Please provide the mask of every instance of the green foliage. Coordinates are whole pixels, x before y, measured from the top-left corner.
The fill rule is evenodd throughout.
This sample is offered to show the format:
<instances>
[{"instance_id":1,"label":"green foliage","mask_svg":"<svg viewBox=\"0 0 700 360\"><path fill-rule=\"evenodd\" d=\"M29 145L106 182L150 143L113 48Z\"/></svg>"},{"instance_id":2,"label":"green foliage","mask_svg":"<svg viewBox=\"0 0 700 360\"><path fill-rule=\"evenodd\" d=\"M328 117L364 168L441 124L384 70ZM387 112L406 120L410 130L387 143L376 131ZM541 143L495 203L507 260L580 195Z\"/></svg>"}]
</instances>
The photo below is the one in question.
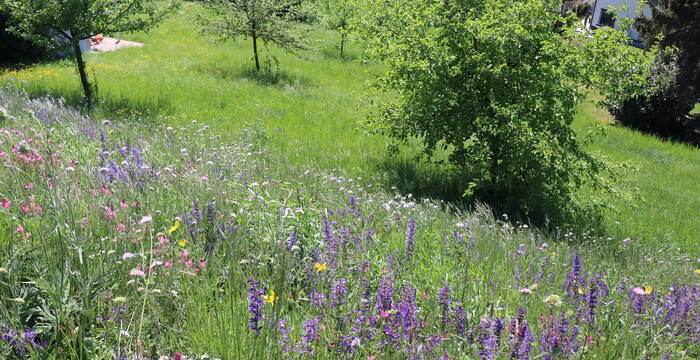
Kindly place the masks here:
<instances>
[{"instance_id":1,"label":"green foliage","mask_svg":"<svg viewBox=\"0 0 700 360\"><path fill-rule=\"evenodd\" d=\"M98 34L145 30L157 24L173 5L164 8L159 6L152 0L0 0L16 23L10 30L34 42L55 46L68 42L73 50L85 97L90 105L93 95L93 90L88 78L79 44L81 40L87 39Z\"/></svg>"},{"instance_id":2,"label":"green foliage","mask_svg":"<svg viewBox=\"0 0 700 360\"><path fill-rule=\"evenodd\" d=\"M9 16L0 7L0 63L11 63L25 61L30 61L38 59L46 55L44 48L16 35L11 33L6 30L9 25Z\"/></svg>"},{"instance_id":3,"label":"green foliage","mask_svg":"<svg viewBox=\"0 0 700 360\"><path fill-rule=\"evenodd\" d=\"M293 22L299 10L299 1L285 0L198 0L215 15L207 13L200 14L198 21L204 33L210 35L215 40L224 41L237 36L251 37L252 41L254 59L257 72L261 69L259 57L258 40L275 45L284 50L293 53L307 48L303 37L297 33L298 28L294 26Z\"/></svg>"},{"instance_id":4,"label":"green foliage","mask_svg":"<svg viewBox=\"0 0 700 360\"><path fill-rule=\"evenodd\" d=\"M700 137L696 131L700 126L700 120L688 115L700 98L700 2L692 0L661 0L652 9L652 16L648 18L643 17L636 19L635 23L646 46L657 46L662 50L649 73L649 83L655 85L646 87L643 95L624 101L616 101L611 106L611 112L621 124L669 138L700 144Z\"/></svg>"},{"instance_id":5,"label":"green foliage","mask_svg":"<svg viewBox=\"0 0 700 360\"><path fill-rule=\"evenodd\" d=\"M353 0L318 0L318 8L324 23L327 28L338 31L341 34L341 38L338 45L341 58L344 56L344 50L351 21L356 12L355 4Z\"/></svg>"},{"instance_id":6,"label":"green foliage","mask_svg":"<svg viewBox=\"0 0 700 360\"><path fill-rule=\"evenodd\" d=\"M371 14L358 23L360 35L368 45L368 56L382 60L389 68L377 81L379 88L397 93L396 99L381 104L376 115L369 122L369 128L403 143L416 136L424 142L424 154L429 156L439 149L449 149L449 163L462 180L465 196L486 200L505 211L514 212L541 223L548 218L557 222L570 222L582 205L574 201L574 191L585 183L599 188L603 186L596 174L606 165L582 148L570 126L574 118L576 105L583 101L585 88L597 88L606 96L615 96L623 89L632 90L641 78L627 75L633 67L647 61L625 45L628 41L624 32L608 29L598 32L592 39L576 32L574 17L560 14L558 1L512 1L502 0L441 2L429 1L395 2L390 5L378 0L364 2L362 14Z\"/></svg>"}]
</instances>

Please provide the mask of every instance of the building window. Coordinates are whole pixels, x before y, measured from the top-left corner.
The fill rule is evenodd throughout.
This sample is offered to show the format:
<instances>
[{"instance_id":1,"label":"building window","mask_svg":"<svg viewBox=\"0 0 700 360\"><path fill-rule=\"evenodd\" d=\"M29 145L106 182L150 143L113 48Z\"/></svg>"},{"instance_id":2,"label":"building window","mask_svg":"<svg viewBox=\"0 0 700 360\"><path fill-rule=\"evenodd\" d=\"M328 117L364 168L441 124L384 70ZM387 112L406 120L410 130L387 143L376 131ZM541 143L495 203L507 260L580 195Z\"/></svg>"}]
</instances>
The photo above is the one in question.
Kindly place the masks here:
<instances>
[{"instance_id":1,"label":"building window","mask_svg":"<svg viewBox=\"0 0 700 360\"><path fill-rule=\"evenodd\" d=\"M608 10L609 9L601 9L601 13L599 19L599 25L602 26L614 27L615 23L614 13L613 12Z\"/></svg>"}]
</instances>

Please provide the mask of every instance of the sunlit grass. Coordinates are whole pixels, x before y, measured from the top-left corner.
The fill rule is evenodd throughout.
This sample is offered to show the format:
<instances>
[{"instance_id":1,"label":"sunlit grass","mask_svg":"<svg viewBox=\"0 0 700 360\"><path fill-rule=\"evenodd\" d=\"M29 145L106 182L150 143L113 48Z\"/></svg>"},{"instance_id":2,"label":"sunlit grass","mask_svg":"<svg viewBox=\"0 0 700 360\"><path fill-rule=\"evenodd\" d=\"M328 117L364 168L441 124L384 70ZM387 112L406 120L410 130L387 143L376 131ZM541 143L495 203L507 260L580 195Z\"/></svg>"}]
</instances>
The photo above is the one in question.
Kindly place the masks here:
<instances>
[{"instance_id":1,"label":"sunlit grass","mask_svg":"<svg viewBox=\"0 0 700 360\"><path fill-rule=\"evenodd\" d=\"M98 88L102 103L96 110L96 117L112 119L131 117L150 121L161 118L172 126L185 124L195 120L223 133L234 133L248 123L256 123L265 128L271 140L271 148L298 168L343 169L351 174L377 179L387 190L396 185L399 191L450 200L458 199L462 191L443 172L427 164L414 164L412 157L417 143L396 155L386 152L386 138L366 134L357 124L367 117L368 105L363 101L370 96L366 84L372 77L370 72L381 70L377 65L355 62L335 57L337 34L318 29L313 32L312 43L314 50L304 54L309 59L302 59L270 49L280 62L280 71L275 75L257 75L252 69L250 42L244 39L234 39L222 44L211 44L196 32L192 19L196 7L188 3L153 32L124 35L125 39L143 42L145 47L88 56L88 68ZM627 171L624 176L638 191L632 200L611 200L616 211L606 215L606 231L615 238L622 236L643 239L651 244L669 241L695 252L700 236L700 224L694 215L700 211L700 151L683 145L662 142L652 137L612 125L605 111L588 103L581 106L574 126L582 134L593 124L605 127L606 135L597 137L590 148L606 155L612 160L627 162L639 171ZM18 81L35 96L46 94L64 97L75 104L82 93L71 61L59 61L5 73L1 79ZM360 50L352 43L348 50L348 58L357 58Z\"/></svg>"}]
</instances>

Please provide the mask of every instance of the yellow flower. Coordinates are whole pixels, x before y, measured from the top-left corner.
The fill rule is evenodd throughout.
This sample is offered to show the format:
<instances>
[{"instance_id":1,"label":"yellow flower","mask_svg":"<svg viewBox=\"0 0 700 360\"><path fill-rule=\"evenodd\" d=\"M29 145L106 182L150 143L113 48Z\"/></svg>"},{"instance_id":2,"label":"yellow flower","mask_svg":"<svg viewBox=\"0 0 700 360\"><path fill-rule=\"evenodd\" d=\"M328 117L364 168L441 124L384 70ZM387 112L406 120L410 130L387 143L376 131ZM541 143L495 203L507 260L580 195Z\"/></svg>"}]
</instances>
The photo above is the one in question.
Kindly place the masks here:
<instances>
[{"instance_id":1,"label":"yellow flower","mask_svg":"<svg viewBox=\"0 0 700 360\"><path fill-rule=\"evenodd\" d=\"M18 303L23 304L25 303L25 299L21 297L17 297L12 300Z\"/></svg>"},{"instance_id":2,"label":"yellow flower","mask_svg":"<svg viewBox=\"0 0 700 360\"><path fill-rule=\"evenodd\" d=\"M175 220L175 224L168 229L168 234L171 234L177 230L178 230L181 224L179 220Z\"/></svg>"},{"instance_id":3,"label":"yellow flower","mask_svg":"<svg viewBox=\"0 0 700 360\"><path fill-rule=\"evenodd\" d=\"M700 269L697 269L693 272L697 275L700 275Z\"/></svg>"},{"instance_id":4,"label":"yellow flower","mask_svg":"<svg viewBox=\"0 0 700 360\"><path fill-rule=\"evenodd\" d=\"M178 242L179 246L184 247L186 247L188 243L187 240L183 239Z\"/></svg>"},{"instance_id":5,"label":"yellow flower","mask_svg":"<svg viewBox=\"0 0 700 360\"><path fill-rule=\"evenodd\" d=\"M323 262L325 263L316 263L314 264L314 268L317 273L328 270L327 263L328 262Z\"/></svg>"},{"instance_id":6,"label":"yellow flower","mask_svg":"<svg viewBox=\"0 0 700 360\"><path fill-rule=\"evenodd\" d=\"M585 293L585 289L581 288L578 289L578 294L583 295Z\"/></svg>"},{"instance_id":7,"label":"yellow flower","mask_svg":"<svg viewBox=\"0 0 700 360\"><path fill-rule=\"evenodd\" d=\"M271 288L270 293L270 294L262 296L265 303L270 304L274 304L274 303L278 298L275 292Z\"/></svg>"},{"instance_id":8,"label":"yellow flower","mask_svg":"<svg viewBox=\"0 0 700 360\"><path fill-rule=\"evenodd\" d=\"M117 303L122 303L126 302L127 298L125 297L116 297L112 300Z\"/></svg>"},{"instance_id":9,"label":"yellow flower","mask_svg":"<svg viewBox=\"0 0 700 360\"><path fill-rule=\"evenodd\" d=\"M649 286L644 286L644 291L646 295L648 295L652 293L653 291L653 287Z\"/></svg>"}]
</instances>

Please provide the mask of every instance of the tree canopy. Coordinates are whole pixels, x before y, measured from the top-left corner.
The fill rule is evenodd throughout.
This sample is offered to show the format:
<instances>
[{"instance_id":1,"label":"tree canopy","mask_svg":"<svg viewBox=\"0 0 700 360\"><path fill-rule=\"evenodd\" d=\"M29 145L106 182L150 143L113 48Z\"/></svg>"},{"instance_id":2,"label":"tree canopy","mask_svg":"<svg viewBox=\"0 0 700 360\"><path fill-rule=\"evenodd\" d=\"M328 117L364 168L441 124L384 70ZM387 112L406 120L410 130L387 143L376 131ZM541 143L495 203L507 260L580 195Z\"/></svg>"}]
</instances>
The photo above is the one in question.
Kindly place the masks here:
<instances>
[{"instance_id":1,"label":"tree canopy","mask_svg":"<svg viewBox=\"0 0 700 360\"><path fill-rule=\"evenodd\" d=\"M571 13L561 13L561 1L523 0L399 1L365 0L360 11L364 15L357 25L359 34L367 47L367 56L381 60L389 69L377 79L377 86L395 95L379 105L368 124L369 129L389 136L400 143L413 138L422 139L427 157L437 150L448 150L450 167L460 178L466 197L488 201L497 208L541 222L548 218L568 219L579 210L574 190L586 183L602 186L596 174L605 165L581 146L571 126L578 105L584 98L586 89L595 88L605 96L613 97L623 91L630 92L644 79L634 69L643 68L648 58L627 45L628 38L625 32L613 29L601 29L591 38L577 31L577 21Z\"/></svg>"},{"instance_id":2,"label":"tree canopy","mask_svg":"<svg viewBox=\"0 0 700 360\"><path fill-rule=\"evenodd\" d=\"M143 30L147 29L159 22L166 13L173 5L167 6L159 6L156 1L150 0L0 0L6 9L16 22L10 29L14 32L26 38L39 43L54 45L67 42L73 50L85 97L90 102L93 96L93 91L88 78L79 44L79 40L84 40L99 34Z\"/></svg>"},{"instance_id":3,"label":"tree canopy","mask_svg":"<svg viewBox=\"0 0 700 360\"><path fill-rule=\"evenodd\" d=\"M212 12L199 15L199 22L204 33L211 36L216 40L224 41L234 37L243 36L252 39L253 54L256 70L260 71L260 67L258 40L276 45L284 50L292 53L306 48L304 40L297 32L293 22L298 10L298 1L286 0L197 0Z\"/></svg>"}]
</instances>

